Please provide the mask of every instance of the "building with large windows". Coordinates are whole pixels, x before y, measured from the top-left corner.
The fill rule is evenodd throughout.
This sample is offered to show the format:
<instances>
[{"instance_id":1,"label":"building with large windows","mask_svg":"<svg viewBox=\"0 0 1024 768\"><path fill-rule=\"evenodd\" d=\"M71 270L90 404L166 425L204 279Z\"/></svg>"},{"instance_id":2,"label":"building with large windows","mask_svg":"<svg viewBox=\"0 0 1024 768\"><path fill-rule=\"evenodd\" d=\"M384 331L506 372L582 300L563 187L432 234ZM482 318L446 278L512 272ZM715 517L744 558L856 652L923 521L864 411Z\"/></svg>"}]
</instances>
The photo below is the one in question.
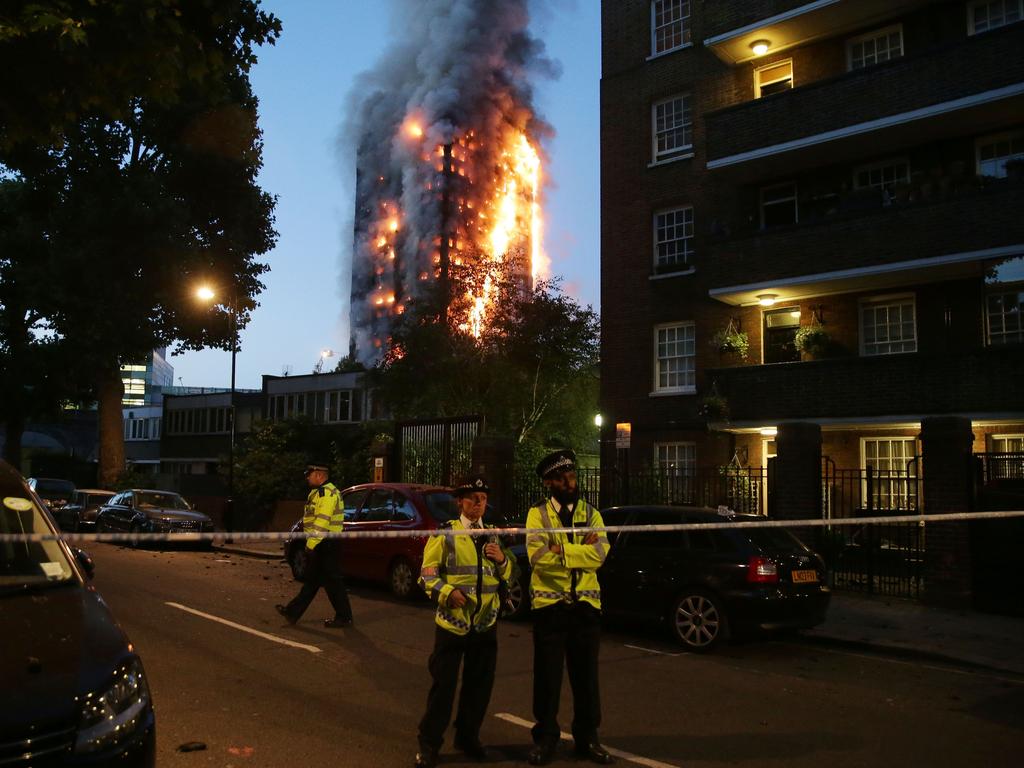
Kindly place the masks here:
<instances>
[{"instance_id":1,"label":"building with large windows","mask_svg":"<svg viewBox=\"0 0 1024 768\"><path fill-rule=\"evenodd\" d=\"M152 351L142 363L125 364L121 366L122 380L124 391L122 403L125 407L159 405L162 389L173 385L173 367L166 359L166 348L157 348Z\"/></svg>"},{"instance_id":2,"label":"building with large windows","mask_svg":"<svg viewBox=\"0 0 1024 768\"><path fill-rule=\"evenodd\" d=\"M978 454L1019 450L1024 439L1024 9L1021 0L831 0L719 0L617 0L602 4L602 412L605 416L605 462L683 473L720 465L764 466L776 452L776 430L795 421L821 427L821 452L835 467L918 474L922 421L935 416L964 418ZM877 484L870 505L915 508L917 484Z\"/></svg>"}]
</instances>

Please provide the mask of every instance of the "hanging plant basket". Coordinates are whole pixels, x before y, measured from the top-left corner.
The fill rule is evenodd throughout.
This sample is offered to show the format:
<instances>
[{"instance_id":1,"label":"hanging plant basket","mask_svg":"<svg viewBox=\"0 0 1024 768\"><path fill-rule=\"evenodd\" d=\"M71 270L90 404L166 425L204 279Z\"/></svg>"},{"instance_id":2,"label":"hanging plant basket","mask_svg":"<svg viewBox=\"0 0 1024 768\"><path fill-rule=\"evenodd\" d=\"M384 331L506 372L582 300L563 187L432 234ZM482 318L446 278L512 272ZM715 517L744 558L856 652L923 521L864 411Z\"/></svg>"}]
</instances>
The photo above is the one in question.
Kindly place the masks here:
<instances>
[{"instance_id":1,"label":"hanging plant basket","mask_svg":"<svg viewBox=\"0 0 1024 768\"><path fill-rule=\"evenodd\" d=\"M714 382L707 393L701 397L698 403L698 412L700 416L706 419L714 421L724 421L728 420L729 414L729 407L727 399L719 393Z\"/></svg>"},{"instance_id":2,"label":"hanging plant basket","mask_svg":"<svg viewBox=\"0 0 1024 768\"><path fill-rule=\"evenodd\" d=\"M712 346L724 355L734 355L745 361L749 351L749 339L746 333L738 330L731 319L727 327L715 333L711 340Z\"/></svg>"},{"instance_id":3,"label":"hanging plant basket","mask_svg":"<svg viewBox=\"0 0 1024 768\"><path fill-rule=\"evenodd\" d=\"M831 339L827 331L818 322L814 322L809 325L799 328L795 334L794 343L795 348L803 354L813 358L824 357L827 353L831 344Z\"/></svg>"}]
</instances>

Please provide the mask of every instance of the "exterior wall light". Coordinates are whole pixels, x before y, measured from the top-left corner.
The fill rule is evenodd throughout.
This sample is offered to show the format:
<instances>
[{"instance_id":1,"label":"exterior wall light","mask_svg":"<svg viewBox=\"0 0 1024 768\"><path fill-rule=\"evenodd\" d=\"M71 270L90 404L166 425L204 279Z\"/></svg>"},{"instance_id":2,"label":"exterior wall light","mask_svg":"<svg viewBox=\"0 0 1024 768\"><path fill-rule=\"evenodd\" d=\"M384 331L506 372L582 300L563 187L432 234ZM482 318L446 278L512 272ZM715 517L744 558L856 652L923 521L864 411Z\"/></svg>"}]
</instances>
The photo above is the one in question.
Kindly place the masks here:
<instances>
[{"instance_id":1,"label":"exterior wall light","mask_svg":"<svg viewBox=\"0 0 1024 768\"><path fill-rule=\"evenodd\" d=\"M750 43L750 48L755 56L762 56L768 52L769 48L769 40L760 39Z\"/></svg>"},{"instance_id":2,"label":"exterior wall light","mask_svg":"<svg viewBox=\"0 0 1024 768\"><path fill-rule=\"evenodd\" d=\"M757 299L760 306L767 307L771 307L776 303L777 295L768 293L769 294L762 294L757 296Z\"/></svg>"},{"instance_id":3,"label":"exterior wall light","mask_svg":"<svg viewBox=\"0 0 1024 768\"><path fill-rule=\"evenodd\" d=\"M766 437L775 437L777 434L777 427L766 427L759 430L761 436Z\"/></svg>"},{"instance_id":4,"label":"exterior wall light","mask_svg":"<svg viewBox=\"0 0 1024 768\"><path fill-rule=\"evenodd\" d=\"M596 427L601 428L603 424L603 417L600 413L595 415L594 419L594 423Z\"/></svg>"}]
</instances>

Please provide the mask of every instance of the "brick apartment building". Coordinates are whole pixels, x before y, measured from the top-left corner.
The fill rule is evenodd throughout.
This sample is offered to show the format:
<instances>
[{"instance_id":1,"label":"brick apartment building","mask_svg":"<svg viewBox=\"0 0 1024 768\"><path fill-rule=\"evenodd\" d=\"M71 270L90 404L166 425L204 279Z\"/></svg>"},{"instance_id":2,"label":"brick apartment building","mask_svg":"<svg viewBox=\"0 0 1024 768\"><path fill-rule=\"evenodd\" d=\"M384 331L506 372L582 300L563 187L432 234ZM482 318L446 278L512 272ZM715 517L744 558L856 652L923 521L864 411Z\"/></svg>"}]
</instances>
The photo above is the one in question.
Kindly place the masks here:
<instances>
[{"instance_id":1,"label":"brick apartment building","mask_svg":"<svg viewBox=\"0 0 1024 768\"><path fill-rule=\"evenodd\" d=\"M966 437L974 453L1024 451L1024 8L1022 0L923 2L919 0L611 0L603 3L601 114L602 172L602 412L605 416L604 463L676 471L735 463L760 468L776 453L776 438L812 425L812 440L836 467L904 470L922 450L922 423L932 421ZM745 360L719 343L724 332L749 344ZM614 449L616 423L630 426L629 452Z\"/></svg>"}]
</instances>

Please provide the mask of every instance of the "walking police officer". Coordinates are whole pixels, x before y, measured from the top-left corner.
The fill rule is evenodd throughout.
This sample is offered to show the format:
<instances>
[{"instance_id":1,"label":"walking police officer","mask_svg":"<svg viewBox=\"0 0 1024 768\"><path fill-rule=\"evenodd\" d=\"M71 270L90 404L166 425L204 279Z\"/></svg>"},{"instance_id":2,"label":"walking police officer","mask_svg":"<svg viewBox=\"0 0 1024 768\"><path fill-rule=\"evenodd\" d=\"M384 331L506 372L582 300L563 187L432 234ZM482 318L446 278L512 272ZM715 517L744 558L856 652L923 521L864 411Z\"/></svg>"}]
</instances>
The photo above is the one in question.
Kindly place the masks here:
<instances>
[{"instance_id":1,"label":"walking police officer","mask_svg":"<svg viewBox=\"0 0 1024 768\"><path fill-rule=\"evenodd\" d=\"M427 697L426 711L419 725L419 750L415 758L416 768L431 768L436 764L445 731L451 718L460 666L463 665L462 683L455 723L455 747L473 759L484 762L488 756L479 735L489 702L494 681L497 655L496 623L500 606L500 582L509 580L513 567L512 557L500 545L496 535L434 535L425 546L419 583L426 592L437 600L434 647L428 663L432 684ZM474 475L454 490L460 516L443 526L455 530L492 528L482 525L489 489L484 476Z\"/></svg>"},{"instance_id":2,"label":"walking police officer","mask_svg":"<svg viewBox=\"0 0 1024 768\"><path fill-rule=\"evenodd\" d=\"M353 621L352 613L339 559L340 541L336 539L323 539L314 535L306 539L306 551L309 561L306 578L299 593L287 606L277 604L276 609L291 625L297 622L313 600L320 588L324 588L335 612L335 616L324 621L325 627L336 628L350 626ZM340 493L336 486L328 480L329 469L325 462L307 465L305 474L310 490L304 507L303 530L306 534L321 534L341 531L343 527L343 506Z\"/></svg>"},{"instance_id":3,"label":"walking police officer","mask_svg":"<svg viewBox=\"0 0 1024 768\"><path fill-rule=\"evenodd\" d=\"M577 756L602 764L611 764L615 760L600 743L598 733L601 717L598 677L601 597L597 571L604 562L609 547L605 532L588 534L553 532L554 528L603 527L601 514L580 497L576 473L576 456L570 449L550 453L537 465L537 473L543 480L549 498L529 510L527 521L527 550L532 570L530 592L533 610L534 668L533 706L536 722L532 731L535 746L529 754L530 765L545 765L553 759L561 735L557 718L564 665L568 667L574 707L572 730Z\"/></svg>"}]
</instances>

